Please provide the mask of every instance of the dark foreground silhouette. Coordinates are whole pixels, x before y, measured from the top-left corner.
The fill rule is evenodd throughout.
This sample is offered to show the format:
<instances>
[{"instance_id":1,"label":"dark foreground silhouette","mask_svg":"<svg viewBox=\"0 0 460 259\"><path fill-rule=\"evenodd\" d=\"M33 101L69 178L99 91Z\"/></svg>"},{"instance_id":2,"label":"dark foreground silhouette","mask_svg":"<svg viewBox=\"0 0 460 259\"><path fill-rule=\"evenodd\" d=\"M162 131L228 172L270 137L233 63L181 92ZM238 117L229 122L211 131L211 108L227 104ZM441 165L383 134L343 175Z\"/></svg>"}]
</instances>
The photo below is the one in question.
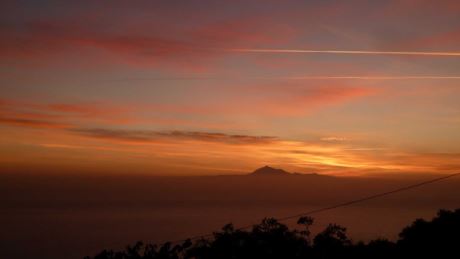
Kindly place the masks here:
<instances>
[{"instance_id":1,"label":"dark foreground silhouette","mask_svg":"<svg viewBox=\"0 0 460 259\"><path fill-rule=\"evenodd\" d=\"M454 211L440 210L435 218L430 221L419 219L415 220L411 225L404 228L399 235L399 239L395 242L384 239L378 239L365 243L361 242L355 243L348 238L345 227L334 224L330 224L322 231L312 238L309 228L313 223L313 219L309 217L301 217L298 221L299 229L291 230L285 225L272 218L265 218L260 224L256 225L249 231L235 229L231 224L224 226L220 232L214 233L212 238L208 239L204 238L194 242L189 240L177 245L167 243L160 246L154 245L145 245L139 242L132 246L128 246L125 251L116 252L109 250L105 250L93 257L86 257L86 259L171 259L194 258L198 259L217 258L221 259L234 258L400 258L404 257L411 258L452 258L458 255L458 250L460 246L460 208Z\"/></svg>"}]
</instances>

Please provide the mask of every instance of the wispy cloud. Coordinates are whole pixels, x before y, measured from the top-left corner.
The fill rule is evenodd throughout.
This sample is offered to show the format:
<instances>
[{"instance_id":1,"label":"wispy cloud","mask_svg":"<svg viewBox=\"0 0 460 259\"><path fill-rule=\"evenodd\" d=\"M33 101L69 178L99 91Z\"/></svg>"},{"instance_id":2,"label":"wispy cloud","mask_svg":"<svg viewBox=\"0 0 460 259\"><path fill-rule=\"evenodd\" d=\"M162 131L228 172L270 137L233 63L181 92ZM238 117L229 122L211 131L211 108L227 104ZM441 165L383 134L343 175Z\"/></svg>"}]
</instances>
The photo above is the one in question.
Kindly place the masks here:
<instances>
[{"instance_id":1,"label":"wispy cloud","mask_svg":"<svg viewBox=\"0 0 460 259\"><path fill-rule=\"evenodd\" d=\"M72 126L69 124L43 120L31 119L9 118L0 117L0 124L5 124L9 125L25 127L38 128L52 128L59 129L68 128Z\"/></svg>"},{"instance_id":2,"label":"wispy cloud","mask_svg":"<svg viewBox=\"0 0 460 259\"><path fill-rule=\"evenodd\" d=\"M284 42L293 35L292 30L266 18L266 16L253 16L245 18L211 21L196 27L175 29L142 24L128 30L116 31L106 30L97 26L87 26L84 21L78 19L61 21L37 19L30 21L15 28L5 28L0 39L0 53L3 57L18 60L30 60L40 63L52 62L54 57L65 56L72 53L76 48L83 53L91 54L95 52L102 56L107 57L104 61L111 63L122 63L138 67L154 67L174 69L184 69L188 71L201 71L205 70L215 63L215 58L227 55L219 49L237 45L246 46ZM87 59L98 62L102 60L93 60L90 55L86 55ZM147 28L139 30L138 26Z\"/></svg>"},{"instance_id":3,"label":"wispy cloud","mask_svg":"<svg viewBox=\"0 0 460 259\"><path fill-rule=\"evenodd\" d=\"M195 141L199 141L223 143L230 144L265 144L277 140L277 137L267 136L235 135L222 133L208 132L178 131L161 131L131 130L99 129L81 129L73 129L70 131L81 135L96 138L123 141L145 142L145 143L163 140L184 141L190 140Z\"/></svg>"},{"instance_id":4,"label":"wispy cloud","mask_svg":"<svg viewBox=\"0 0 460 259\"><path fill-rule=\"evenodd\" d=\"M302 115L311 113L315 110L344 103L356 99L378 93L379 89L367 87L351 86L344 84L339 85L335 84L331 85L317 85L313 87L307 84L291 82L292 83L284 83L265 85L261 85L257 88L253 88L253 91L258 91L259 96L255 93L249 95L253 97L247 100L243 98L238 99L239 105L235 109L244 109L248 112L263 114L268 114L277 116L282 115Z\"/></svg>"},{"instance_id":5,"label":"wispy cloud","mask_svg":"<svg viewBox=\"0 0 460 259\"><path fill-rule=\"evenodd\" d=\"M133 116L131 107L105 103L86 102L64 103L46 103L31 101L27 101L8 99L0 99L0 116L12 120L37 121L48 121L49 123L62 124L69 124L74 123L79 120L83 120L87 122L102 122L110 124L128 124L136 120L135 116Z\"/></svg>"},{"instance_id":6,"label":"wispy cloud","mask_svg":"<svg viewBox=\"0 0 460 259\"><path fill-rule=\"evenodd\" d=\"M1 100L3 104L0 110L0 116L10 119L36 121L45 121L56 124L91 125L134 125L138 124L179 126L197 128L211 128L216 129L231 125L224 120L217 119L204 121L197 119L186 119L197 115L217 118L223 115L244 116L293 116L309 114L318 109L336 105L362 97L378 93L376 88L341 85L323 85L313 86L297 81L285 82L242 85L218 90L226 92L225 98L218 100L204 100L203 102L186 104L180 103L120 103L98 102L74 102L46 103L10 100ZM207 91L207 87L198 91ZM216 88L210 90L216 92ZM182 114L183 118L177 116Z\"/></svg>"},{"instance_id":7,"label":"wispy cloud","mask_svg":"<svg viewBox=\"0 0 460 259\"><path fill-rule=\"evenodd\" d=\"M349 141L349 139L345 137L338 137L334 136L330 136L328 137L324 137L320 138L321 141L332 142L340 142Z\"/></svg>"}]
</instances>

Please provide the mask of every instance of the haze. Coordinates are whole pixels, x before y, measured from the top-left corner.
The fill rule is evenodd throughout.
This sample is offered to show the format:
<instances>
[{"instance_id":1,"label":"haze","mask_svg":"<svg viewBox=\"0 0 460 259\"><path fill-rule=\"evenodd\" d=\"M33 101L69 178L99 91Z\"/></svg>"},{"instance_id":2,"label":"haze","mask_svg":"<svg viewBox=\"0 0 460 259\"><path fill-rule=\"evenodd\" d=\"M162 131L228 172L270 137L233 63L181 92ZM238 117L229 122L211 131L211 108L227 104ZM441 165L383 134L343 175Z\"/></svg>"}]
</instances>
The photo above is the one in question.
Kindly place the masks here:
<instances>
[{"instance_id":1,"label":"haze","mask_svg":"<svg viewBox=\"0 0 460 259\"><path fill-rule=\"evenodd\" d=\"M161 242L214 231L230 222L240 225L250 224L268 216L282 217L460 172L460 0L347 1L248 0L128 1L8 1L2 1L0 17L0 250L9 258L81 258L107 248L120 248L138 240ZM453 178L423 188L320 215L316 218L319 228L330 222L344 224L355 241L383 237L395 239L398 231L418 217L430 218L440 209L456 209L460 203L459 180ZM245 175L267 165L297 174L258 177Z\"/></svg>"}]
</instances>

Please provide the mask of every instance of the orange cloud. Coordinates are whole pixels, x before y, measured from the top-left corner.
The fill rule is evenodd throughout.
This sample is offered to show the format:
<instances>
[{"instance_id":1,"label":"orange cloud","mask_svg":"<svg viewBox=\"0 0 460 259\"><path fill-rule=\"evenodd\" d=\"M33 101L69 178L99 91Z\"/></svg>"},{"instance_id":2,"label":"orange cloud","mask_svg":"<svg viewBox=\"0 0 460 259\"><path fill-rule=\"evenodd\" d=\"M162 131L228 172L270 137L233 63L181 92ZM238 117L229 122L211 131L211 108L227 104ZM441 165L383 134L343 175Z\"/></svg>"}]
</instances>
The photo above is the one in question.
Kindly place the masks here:
<instances>
[{"instance_id":1,"label":"orange cloud","mask_svg":"<svg viewBox=\"0 0 460 259\"><path fill-rule=\"evenodd\" d=\"M321 141L332 142L340 142L347 141L350 139L343 137L329 136L331 137L324 137L320 138Z\"/></svg>"},{"instance_id":2,"label":"orange cloud","mask_svg":"<svg viewBox=\"0 0 460 259\"><path fill-rule=\"evenodd\" d=\"M248 87L249 89L242 90L242 94L235 99L228 102L239 105L227 105L223 109L227 111L234 111L257 114L272 115L280 116L281 115L302 115L310 113L314 110L329 106L337 105L351 100L360 97L366 96L377 93L376 88L348 86L310 86L305 83L296 83L289 82L277 84L253 87Z\"/></svg>"},{"instance_id":3,"label":"orange cloud","mask_svg":"<svg viewBox=\"0 0 460 259\"><path fill-rule=\"evenodd\" d=\"M78 135L101 140L105 145L110 144L125 146L126 148L118 147L122 150L129 150L142 153L147 156L154 155L169 159L177 165L190 163L206 167L212 167L236 171L242 165L247 165L249 169L258 165L267 163L280 165L293 171L303 172L307 167L309 171L332 174L369 174L373 172L385 173L398 172L450 172L460 163L456 154L429 154L389 149L374 145L370 148L352 141L328 143L310 142L280 139L275 137L234 135L225 133L187 132L172 131L168 132L142 131L130 131L99 129L80 129L75 131ZM229 161L239 161L237 165ZM154 146L155 153L151 153Z\"/></svg>"},{"instance_id":4,"label":"orange cloud","mask_svg":"<svg viewBox=\"0 0 460 259\"><path fill-rule=\"evenodd\" d=\"M136 120L132 115L132 108L128 107L120 106L109 105L101 103L85 103L75 104L59 103L57 104L50 104L43 108L46 110L63 114L67 116L73 116L86 119L95 119L102 120L108 122L113 122L123 124L132 122Z\"/></svg>"},{"instance_id":5,"label":"orange cloud","mask_svg":"<svg viewBox=\"0 0 460 259\"><path fill-rule=\"evenodd\" d=\"M249 85L223 89L228 94L222 95L223 99L211 100L207 103L203 102L185 105L181 104L145 104L139 103L131 105L125 104L113 104L101 102L59 103L51 103L51 104L12 100L0 100L0 116L6 118L1 123L25 127L29 126L34 127L41 124L51 126L73 125L77 128L101 123L106 126L123 125L150 124L187 127L209 130L210 129L224 129L235 128L236 124L223 120L217 119L223 114L234 116L296 116L308 114L315 110L330 106L337 105L354 99L376 93L375 88L348 86L309 86L302 82L292 82L264 85ZM206 119L200 118L207 115Z\"/></svg>"},{"instance_id":6,"label":"orange cloud","mask_svg":"<svg viewBox=\"0 0 460 259\"><path fill-rule=\"evenodd\" d=\"M12 118L4 118L0 117L0 124L5 124L9 125L26 127L37 128L52 128L59 129L68 128L72 126L69 124L55 122L39 120L26 119Z\"/></svg>"},{"instance_id":7,"label":"orange cloud","mask_svg":"<svg viewBox=\"0 0 460 259\"><path fill-rule=\"evenodd\" d=\"M75 170L83 163L94 169L99 167L99 172L106 170L121 170L117 165L124 165L123 170L133 170L140 168L157 173L163 173L158 168L183 168L177 172L184 174L191 172L188 167L197 168L193 172L197 174L205 173L198 168L214 168L216 172L244 172L264 164L278 165L291 171L302 172L316 172L328 174L353 174L431 172L451 172L459 169L460 161L457 153L425 153L389 148L383 144L374 143L371 147L353 140L345 141L305 141L285 139L261 135L243 135L239 134L189 131L156 131L132 129L126 130L103 128L76 128L72 126L50 124L43 121L34 121L1 119L0 123L45 129L40 131L28 131L4 128L0 137L0 143L14 143L22 145L32 145L44 149L23 149L20 154L6 152L3 161L16 161L20 167L37 163L48 163L49 168L61 164ZM5 147L0 144L0 149ZM52 131L47 129L57 129Z\"/></svg>"},{"instance_id":8,"label":"orange cloud","mask_svg":"<svg viewBox=\"0 0 460 259\"><path fill-rule=\"evenodd\" d=\"M267 44L286 43L295 37L295 30L290 26L279 21L272 20L271 18L264 16L253 16L249 17L233 19L209 24L197 29L191 33L193 38L197 41L203 42L207 45L221 48L227 46L256 46L262 44Z\"/></svg>"},{"instance_id":9,"label":"orange cloud","mask_svg":"<svg viewBox=\"0 0 460 259\"><path fill-rule=\"evenodd\" d=\"M277 137L263 136L235 135L221 133L209 132L176 131L152 131L130 130L99 129L74 129L71 131L82 135L95 138L114 140L116 141L141 142L148 143L167 139L175 141L184 141L188 140L232 144L265 144L277 140Z\"/></svg>"},{"instance_id":10,"label":"orange cloud","mask_svg":"<svg viewBox=\"0 0 460 259\"><path fill-rule=\"evenodd\" d=\"M176 127L178 126L185 127L215 129L222 129L237 128L236 122L216 121L197 118L177 118L177 114L186 115L204 115L209 114L207 107L193 106L153 104L116 104L104 102L49 103L44 103L14 100L0 99L0 118L5 118L0 123L24 127L35 127L41 123L44 125L72 125L76 127L79 125L103 124L107 126L119 125L151 124L160 125L166 125L169 127ZM36 125L32 124L37 121Z\"/></svg>"},{"instance_id":11,"label":"orange cloud","mask_svg":"<svg viewBox=\"0 0 460 259\"><path fill-rule=\"evenodd\" d=\"M147 106L152 110L186 115L188 114L192 115L196 114L201 115L219 115L223 114L230 115L258 116L262 115L267 116L295 116L308 114L318 109L341 104L362 97L373 95L379 93L378 88L351 86L342 84L338 85L334 82L335 85L314 85L296 80L286 80L288 81L271 84L239 85L229 88L225 88L219 91L225 92L224 96L211 100L191 105L178 105L156 104ZM205 88L206 90L215 91L213 88Z\"/></svg>"},{"instance_id":12,"label":"orange cloud","mask_svg":"<svg viewBox=\"0 0 460 259\"><path fill-rule=\"evenodd\" d=\"M162 68L169 67L203 71L216 57L226 55L221 49L226 47L237 46L246 46L250 47L262 44L284 41L290 37L292 29L280 25L261 16L237 19L229 19L228 21L210 22L199 27L193 27L174 32L168 31L164 28L155 31L147 30L141 32L137 29L115 32L98 28L97 23L92 26L84 26L82 22L68 21L38 20L32 21L21 27L15 28L4 28L0 37L0 55L7 58L15 59L32 60L40 63L52 61L52 57L64 56L77 50L83 53L90 53L95 50L100 54L106 56L106 61L124 63L136 66L153 66ZM143 23L140 27L146 27Z\"/></svg>"},{"instance_id":13,"label":"orange cloud","mask_svg":"<svg viewBox=\"0 0 460 259\"><path fill-rule=\"evenodd\" d=\"M83 120L87 122L94 121L100 121L108 123L125 124L130 123L136 120L131 113L132 111L130 107L124 107L110 104L100 103L64 103L46 104L34 102L13 100L0 100L0 115L8 118L22 120L42 120L53 121L57 123L80 120Z\"/></svg>"},{"instance_id":14,"label":"orange cloud","mask_svg":"<svg viewBox=\"0 0 460 259\"><path fill-rule=\"evenodd\" d=\"M0 39L0 55L6 58L17 60L33 61L39 64L52 62L57 57L64 57L69 54L73 53L77 50L82 53L88 53L86 57L95 62L100 63L101 59L93 59L95 49L98 55L104 56L104 62L121 63L138 66L151 66L171 64L194 67L184 57L189 56L196 57L196 50L192 48L190 43L185 42L175 39L167 39L162 36L136 35L129 33L122 34L110 33L100 30L94 29L97 25L90 29L77 23L66 22L42 21L35 21L27 24L24 30L17 30L9 29L4 31ZM182 60L174 58L181 56Z\"/></svg>"}]
</instances>

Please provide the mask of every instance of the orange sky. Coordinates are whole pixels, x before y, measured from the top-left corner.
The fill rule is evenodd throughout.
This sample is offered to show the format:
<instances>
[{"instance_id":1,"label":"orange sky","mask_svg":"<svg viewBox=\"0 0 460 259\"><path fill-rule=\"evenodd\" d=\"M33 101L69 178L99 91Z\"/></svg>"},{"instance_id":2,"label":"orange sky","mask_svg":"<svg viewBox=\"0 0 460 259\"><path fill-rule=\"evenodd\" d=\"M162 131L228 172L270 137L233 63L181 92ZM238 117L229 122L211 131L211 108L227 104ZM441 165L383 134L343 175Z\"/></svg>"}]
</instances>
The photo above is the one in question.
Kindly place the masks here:
<instances>
[{"instance_id":1,"label":"orange sky","mask_svg":"<svg viewBox=\"0 0 460 259\"><path fill-rule=\"evenodd\" d=\"M422 173L447 173L460 169L460 48L460 6L457 1L384 1L380 2L275 1L189 1L179 4L163 1L141 1L134 4L125 2L61 4L46 1L41 4L6 2L0 22L0 171L38 171L122 173L138 172L165 175L231 174L247 172L266 164L292 171L347 175Z\"/></svg>"}]
</instances>

